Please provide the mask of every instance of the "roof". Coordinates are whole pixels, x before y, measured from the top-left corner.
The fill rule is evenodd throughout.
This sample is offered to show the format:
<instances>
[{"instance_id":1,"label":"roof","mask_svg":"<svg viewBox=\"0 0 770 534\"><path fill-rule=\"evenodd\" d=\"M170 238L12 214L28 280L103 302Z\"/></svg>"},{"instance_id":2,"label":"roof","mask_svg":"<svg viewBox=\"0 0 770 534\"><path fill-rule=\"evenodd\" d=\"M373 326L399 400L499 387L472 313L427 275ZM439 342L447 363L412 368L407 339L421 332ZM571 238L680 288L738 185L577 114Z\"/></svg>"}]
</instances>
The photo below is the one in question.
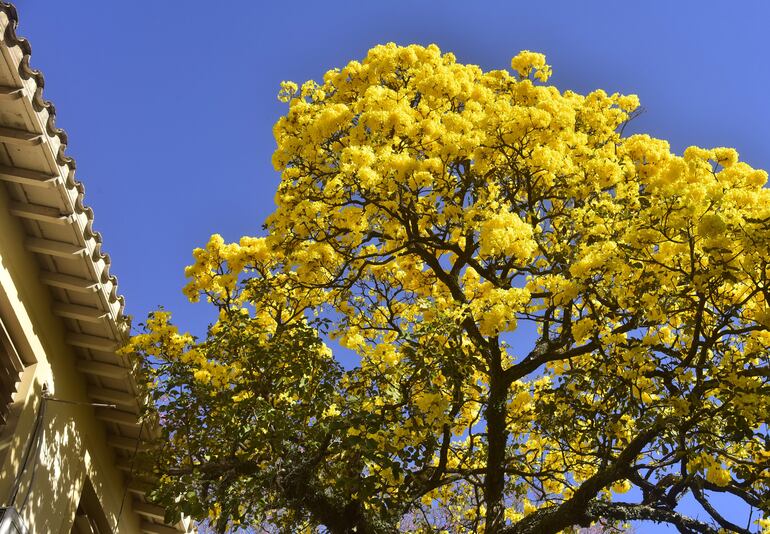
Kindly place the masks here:
<instances>
[{"instance_id":1,"label":"roof","mask_svg":"<svg viewBox=\"0 0 770 534\"><path fill-rule=\"evenodd\" d=\"M75 161L65 154L68 135L55 125L55 107L43 97L44 77L30 66L31 47L26 40L17 36L18 17L14 5L0 2L0 30L3 44L0 48L0 177L9 195L11 213L19 219L26 233L25 248L36 256L41 269L41 282L49 288L53 302L52 312L61 318L66 330L66 340L77 355L77 367L86 379L89 397L96 402L116 406L96 408L96 416L104 422L110 446L115 450L117 465L124 471L135 510L142 518L144 532L162 534L190 529L186 520L173 527L162 526L164 510L145 501L145 488L132 480L132 457L141 442L157 435L157 428L140 422L139 415L145 401L140 399L133 363L129 357L116 355L115 350L129 335L129 319L124 314L124 297L118 294L117 278L110 273L111 259L102 249L102 235L93 229L94 213L84 202L84 185L75 178Z\"/></svg>"}]
</instances>

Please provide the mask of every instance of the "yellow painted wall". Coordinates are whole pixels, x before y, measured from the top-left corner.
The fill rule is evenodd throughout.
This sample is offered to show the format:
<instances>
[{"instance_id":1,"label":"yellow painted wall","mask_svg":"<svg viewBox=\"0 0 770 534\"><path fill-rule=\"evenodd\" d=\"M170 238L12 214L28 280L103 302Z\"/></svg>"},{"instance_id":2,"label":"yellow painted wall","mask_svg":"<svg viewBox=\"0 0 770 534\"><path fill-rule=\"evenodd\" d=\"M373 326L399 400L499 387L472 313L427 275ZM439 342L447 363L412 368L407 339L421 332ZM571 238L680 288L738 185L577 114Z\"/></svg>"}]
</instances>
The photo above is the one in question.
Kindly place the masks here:
<instances>
[{"instance_id":1,"label":"yellow painted wall","mask_svg":"<svg viewBox=\"0 0 770 534\"><path fill-rule=\"evenodd\" d=\"M24 233L18 220L9 213L6 190L0 186L0 315L13 336L13 340L25 360L32 358L38 362L26 370L12 410L11 420L0 432L0 443L13 431L10 443L4 454L0 453L0 506L6 506L38 411L41 407L42 384L47 384L54 397L88 404L84 378L76 371L74 351L64 342L64 324L50 312L52 301L47 288L38 279L39 269L32 254L24 249ZM139 533L138 520L131 510L130 495L124 495L122 474L115 466L113 451L107 446L104 425L97 419L91 406L59 403L48 400L42 421L43 439L39 454L29 460L15 504L31 533L69 533L85 478L89 477L110 524L115 525L123 497L126 501L117 533Z\"/></svg>"}]
</instances>

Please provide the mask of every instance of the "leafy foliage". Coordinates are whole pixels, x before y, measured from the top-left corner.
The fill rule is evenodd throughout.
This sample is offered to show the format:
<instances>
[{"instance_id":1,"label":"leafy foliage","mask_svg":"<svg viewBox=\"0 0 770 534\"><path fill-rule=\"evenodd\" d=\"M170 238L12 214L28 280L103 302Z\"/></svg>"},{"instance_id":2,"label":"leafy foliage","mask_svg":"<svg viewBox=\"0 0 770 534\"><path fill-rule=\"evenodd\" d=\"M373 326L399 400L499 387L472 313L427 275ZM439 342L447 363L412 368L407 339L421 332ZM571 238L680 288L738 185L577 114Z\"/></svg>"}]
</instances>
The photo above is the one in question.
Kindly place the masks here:
<instances>
[{"instance_id":1,"label":"leafy foliage","mask_svg":"<svg viewBox=\"0 0 770 534\"><path fill-rule=\"evenodd\" d=\"M161 483L155 497L173 510L212 520L222 530L240 524L283 530L376 533L407 529L420 532L555 532L596 523L608 526L636 519L670 523L683 532L747 531L768 526L770 467L768 351L770 344L770 193L766 173L739 161L734 149L691 147L678 157L663 140L621 133L638 106L638 98L596 91L586 96L544 85L551 71L543 55L524 51L512 60L513 74L460 64L434 47L374 47L364 60L327 73L322 83L283 84L280 96L289 109L275 126L274 166L282 173L274 214L266 221L265 235L227 244L218 234L194 253L186 293L194 302L203 296L220 314L203 341L178 332L166 311L155 312L127 349L143 355L166 432L153 457ZM711 493L727 493L762 513L752 526L735 525L711 504ZM357 366L345 370L322 340L329 336L361 357ZM688 493L703 505L707 520L685 517L676 505ZM634 488L630 502L614 498ZM529 336L511 336L517 329L537 333Z\"/></svg>"}]
</instances>

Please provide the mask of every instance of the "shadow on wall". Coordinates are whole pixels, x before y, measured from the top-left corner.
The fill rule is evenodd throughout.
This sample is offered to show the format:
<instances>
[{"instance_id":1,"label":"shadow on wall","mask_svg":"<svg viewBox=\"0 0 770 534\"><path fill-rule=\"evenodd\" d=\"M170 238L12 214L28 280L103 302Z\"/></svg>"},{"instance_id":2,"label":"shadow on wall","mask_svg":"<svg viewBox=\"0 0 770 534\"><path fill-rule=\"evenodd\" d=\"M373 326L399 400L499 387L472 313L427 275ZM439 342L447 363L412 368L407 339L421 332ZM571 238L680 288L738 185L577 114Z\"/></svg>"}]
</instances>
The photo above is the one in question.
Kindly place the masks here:
<instances>
[{"instance_id":1,"label":"shadow on wall","mask_svg":"<svg viewBox=\"0 0 770 534\"><path fill-rule=\"evenodd\" d=\"M2 505L15 508L31 534L39 532L60 532L63 525L75 516L89 461L80 433L76 430L73 410L81 408L61 404L47 397L40 383L34 383L34 402L29 402L35 417L19 420L13 440L24 441L23 446L13 446L5 449L12 457L3 459L3 463L12 473L13 481L8 495L0 495L3 500Z\"/></svg>"}]
</instances>

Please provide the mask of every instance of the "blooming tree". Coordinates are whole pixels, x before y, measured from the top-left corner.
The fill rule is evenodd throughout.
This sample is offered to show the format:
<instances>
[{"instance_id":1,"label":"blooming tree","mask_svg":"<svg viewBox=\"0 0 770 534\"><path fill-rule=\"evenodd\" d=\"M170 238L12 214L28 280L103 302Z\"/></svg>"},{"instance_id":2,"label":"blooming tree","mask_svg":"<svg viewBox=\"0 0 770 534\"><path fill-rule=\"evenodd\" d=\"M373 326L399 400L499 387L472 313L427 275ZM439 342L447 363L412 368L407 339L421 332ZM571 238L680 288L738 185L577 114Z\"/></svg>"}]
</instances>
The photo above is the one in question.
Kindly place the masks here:
<instances>
[{"instance_id":1,"label":"blooming tree","mask_svg":"<svg viewBox=\"0 0 770 534\"><path fill-rule=\"evenodd\" d=\"M187 295L217 308L220 315L203 340L179 332L165 311L155 312L127 348L144 356L165 432L152 455L160 485L154 497L174 511L209 519L220 529L245 524L270 530L387 533L402 529L423 532L553 533L599 522L608 528L633 519L670 523L683 532L751 532L767 527L770 510L770 401L770 196L766 173L739 161L734 149L689 147L680 157L662 139L622 133L639 99L597 90L587 96L545 85L551 71L543 55L525 51L513 58L511 72L461 64L435 47L390 45L374 47L364 60L327 72L322 82L284 83L279 96L289 108L273 129L277 145L272 161L282 177L263 235L228 244L215 234L187 269ZM745 502L747 519L735 525L712 497L720 493ZM332 339L359 357L346 368L325 343ZM704 510L691 518L676 507L689 494Z\"/></svg>"}]
</instances>

